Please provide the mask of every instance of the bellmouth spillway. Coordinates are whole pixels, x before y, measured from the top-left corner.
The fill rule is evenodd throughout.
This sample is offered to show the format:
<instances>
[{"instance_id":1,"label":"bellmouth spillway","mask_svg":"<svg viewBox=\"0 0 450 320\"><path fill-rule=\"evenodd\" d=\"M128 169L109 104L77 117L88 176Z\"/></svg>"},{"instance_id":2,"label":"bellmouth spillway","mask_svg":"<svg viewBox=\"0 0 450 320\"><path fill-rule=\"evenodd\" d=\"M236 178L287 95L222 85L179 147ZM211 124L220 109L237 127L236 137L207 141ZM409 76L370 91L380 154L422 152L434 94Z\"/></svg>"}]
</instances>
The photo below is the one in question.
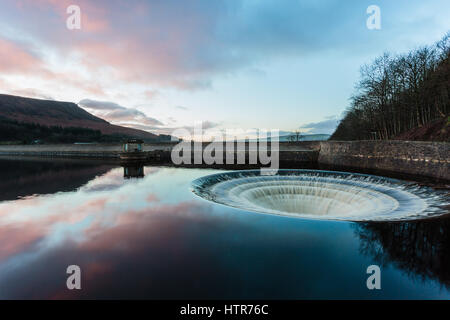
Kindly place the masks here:
<instances>
[{"instance_id":1,"label":"bellmouth spillway","mask_svg":"<svg viewBox=\"0 0 450 320\"><path fill-rule=\"evenodd\" d=\"M390 221L424 219L448 213L448 195L413 183L377 176L351 173L315 170L280 170L274 175L262 175L259 169L240 171L227 172L200 177L192 182L192 191L197 195L207 200L236 208L264 213L314 219L358 221Z\"/></svg>"}]
</instances>

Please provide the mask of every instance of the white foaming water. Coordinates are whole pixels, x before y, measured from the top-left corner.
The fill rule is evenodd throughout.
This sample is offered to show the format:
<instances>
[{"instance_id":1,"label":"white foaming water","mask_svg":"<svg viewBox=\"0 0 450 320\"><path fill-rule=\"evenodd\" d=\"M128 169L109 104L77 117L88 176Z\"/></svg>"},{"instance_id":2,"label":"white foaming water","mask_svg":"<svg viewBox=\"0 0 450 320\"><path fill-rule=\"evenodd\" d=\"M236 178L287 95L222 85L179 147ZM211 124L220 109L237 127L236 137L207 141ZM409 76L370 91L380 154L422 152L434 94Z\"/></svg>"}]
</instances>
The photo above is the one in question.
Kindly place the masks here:
<instances>
[{"instance_id":1,"label":"white foaming water","mask_svg":"<svg viewBox=\"0 0 450 320\"><path fill-rule=\"evenodd\" d=\"M193 192L201 197L214 202L242 209L266 213L318 219L358 221L389 221L418 219L441 215L448 213L447 194L437 192L432 189L414 184L376 176L340 172L311 170L279 170L278 174L272 176L260 175L260 170L246 170L210 175L195 180L192 185Z\"/></svg>"}]
</instances>

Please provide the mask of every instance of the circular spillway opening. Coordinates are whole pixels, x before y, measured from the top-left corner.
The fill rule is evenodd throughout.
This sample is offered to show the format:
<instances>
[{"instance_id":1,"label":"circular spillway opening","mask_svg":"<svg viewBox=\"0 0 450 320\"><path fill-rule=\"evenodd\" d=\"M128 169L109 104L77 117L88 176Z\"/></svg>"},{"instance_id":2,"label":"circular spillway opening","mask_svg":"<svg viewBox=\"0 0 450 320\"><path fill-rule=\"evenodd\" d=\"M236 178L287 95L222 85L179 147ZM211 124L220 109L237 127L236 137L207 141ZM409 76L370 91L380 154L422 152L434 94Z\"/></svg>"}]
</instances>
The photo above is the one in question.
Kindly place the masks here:
<instances>
[{"instance_id":1,"label":"circular spillway opening","mask_svg":"<svg viewBox=\"0 0 450 320\"><path fill-rule=\"evenodd\" d=\"M313 170L280 170L274 175L262 175L259 169L242 171L227 172L203 177L196 180L192 183L192 191L202 198L225 205L246 210L266 213L316 219L360 221L389 221L418 219L441 215L448 213L446 194L438 192L428 187L421 187L415 184L377 176L340 172Z\"/></svg>"}]
</instances>

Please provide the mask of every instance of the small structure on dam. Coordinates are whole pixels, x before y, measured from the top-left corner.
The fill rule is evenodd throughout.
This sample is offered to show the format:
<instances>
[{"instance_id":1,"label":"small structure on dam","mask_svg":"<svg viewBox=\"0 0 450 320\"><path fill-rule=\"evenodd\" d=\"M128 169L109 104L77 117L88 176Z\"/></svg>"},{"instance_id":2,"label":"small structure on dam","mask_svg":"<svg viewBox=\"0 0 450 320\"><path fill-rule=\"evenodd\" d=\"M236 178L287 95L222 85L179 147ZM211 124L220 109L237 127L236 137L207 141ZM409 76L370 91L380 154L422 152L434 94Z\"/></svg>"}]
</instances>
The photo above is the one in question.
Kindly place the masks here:
<instances>
[{"instance_id":1,"label":"small structure on dam","mask_svg":"<svg viewBox=\"0 0 450 320\"><path fill-rule=\"evenodd\" d=\"M144 171L144 166L138 164L134 166L124 166L124 178L127 179L138 178L142 178L145 176Z\"/></svg>"},{"instance_id":2,"label":"small structure on dam","mask_svg":"<svg viewBox=\"0 0 450 320\"><path fill-rule=\"evenodd\" d=\"M120 157L121 161L129 162L130 161L142 161L146 160L147 156L147 154L143 151L143 147L144 141L139 139L128 139L123 145L123 150L120 154Z\"/></svg>"}]
</instances>

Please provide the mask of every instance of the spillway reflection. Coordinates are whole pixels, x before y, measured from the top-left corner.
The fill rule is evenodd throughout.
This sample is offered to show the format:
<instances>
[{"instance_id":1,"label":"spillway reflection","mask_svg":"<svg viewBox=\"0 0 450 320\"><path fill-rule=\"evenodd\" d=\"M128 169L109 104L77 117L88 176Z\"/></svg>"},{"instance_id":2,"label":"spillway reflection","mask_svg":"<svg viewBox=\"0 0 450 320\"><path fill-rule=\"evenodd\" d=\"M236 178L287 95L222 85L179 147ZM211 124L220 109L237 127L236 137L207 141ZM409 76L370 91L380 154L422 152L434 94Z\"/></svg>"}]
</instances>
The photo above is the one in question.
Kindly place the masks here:
<instances>
[{"instance_id":1,"label":"spillway reflection","mask_svg":"<svg viewBox=\"0 0 450 320\"><path fill-rule=\"evenodd\" d=\"M214 202L242 209L266 213L318 219L361 221L410 220L430 217L448 213L447 207L448 203L447 195L426 187L422 187L415 184L377 176L341 172L310 170L281 170L275 175L269 176L260 174L260 170L248 170L216 174L203 177L196 180L192 183L193 192L199 196Z\"/></svg>"}]
</instances>

